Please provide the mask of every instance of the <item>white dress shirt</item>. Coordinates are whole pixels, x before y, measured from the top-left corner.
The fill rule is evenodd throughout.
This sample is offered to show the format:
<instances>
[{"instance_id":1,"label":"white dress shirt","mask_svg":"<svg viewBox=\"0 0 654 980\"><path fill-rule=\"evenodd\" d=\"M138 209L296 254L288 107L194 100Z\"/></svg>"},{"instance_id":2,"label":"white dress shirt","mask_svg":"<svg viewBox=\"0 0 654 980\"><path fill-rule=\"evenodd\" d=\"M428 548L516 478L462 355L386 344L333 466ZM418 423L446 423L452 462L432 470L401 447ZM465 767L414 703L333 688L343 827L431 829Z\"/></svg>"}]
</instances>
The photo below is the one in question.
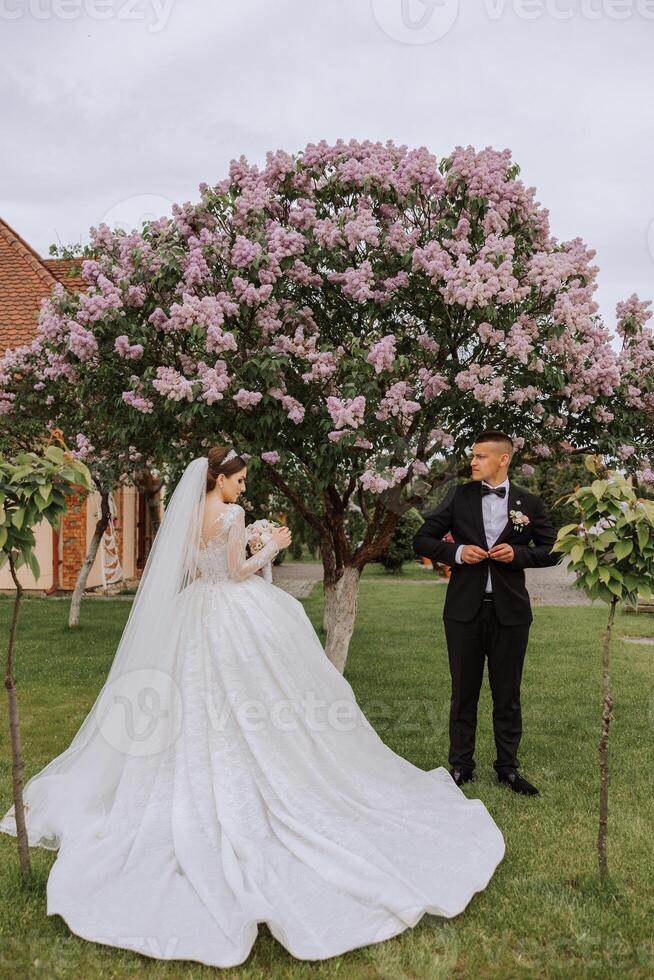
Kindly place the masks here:
<instances>
[{"instance_id":1,"label":"white dress shirt","mask_svg":"<svg viewBox=\"0 0 654 980\"><path fill-rule=\"evenodd\" d=\"M508 499L509 481L508 477L496 487L506 487L505 497L500 497L496 494L486 494L482 496L482 508L484 528L489 550L491 549L508 521ZM457 563L463 563L461 556L464 545L460 545L457 549L455 557ZM491 577L489 565L486 587L486 591L492 591ZM483 485L492 486L486 481L481 481Z\"/></svg>"}]
</instances>

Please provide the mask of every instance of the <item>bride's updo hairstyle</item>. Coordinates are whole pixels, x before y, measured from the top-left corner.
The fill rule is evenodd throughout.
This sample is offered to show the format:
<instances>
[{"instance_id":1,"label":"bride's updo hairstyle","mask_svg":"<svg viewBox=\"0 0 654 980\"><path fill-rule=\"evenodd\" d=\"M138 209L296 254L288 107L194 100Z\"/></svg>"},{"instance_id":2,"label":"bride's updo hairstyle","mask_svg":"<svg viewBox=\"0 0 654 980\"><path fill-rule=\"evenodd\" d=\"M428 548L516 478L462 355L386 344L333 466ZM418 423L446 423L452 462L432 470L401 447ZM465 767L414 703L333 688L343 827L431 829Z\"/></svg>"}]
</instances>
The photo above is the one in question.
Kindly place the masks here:
<instances>
[{"instance_id":1,"label":"bride's updo hairstyle","mask_svg":"<svg viewBox=\"0 0 654 980\"><path fill-rule=\"evenodd\" d=\"M216 485L218 475L222 473L227 477L231 476L245 468L247 464L245 460L239 455L232 455L230 459L225 462L225 458L230 451L229 447L217 446L212 446L207 453L208 460L207 479L206 488L207 492L212 491Z\"/></svg>"}]
</instances>

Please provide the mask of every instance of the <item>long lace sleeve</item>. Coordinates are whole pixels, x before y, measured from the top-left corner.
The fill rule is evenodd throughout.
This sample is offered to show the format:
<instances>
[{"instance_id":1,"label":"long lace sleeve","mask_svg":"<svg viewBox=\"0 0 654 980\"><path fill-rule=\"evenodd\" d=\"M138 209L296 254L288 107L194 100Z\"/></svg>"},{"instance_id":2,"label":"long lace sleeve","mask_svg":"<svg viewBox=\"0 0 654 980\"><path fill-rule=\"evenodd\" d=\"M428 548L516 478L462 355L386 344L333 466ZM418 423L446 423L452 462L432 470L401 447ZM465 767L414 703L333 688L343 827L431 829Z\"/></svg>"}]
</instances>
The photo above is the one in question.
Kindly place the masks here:
<instances>
[{"instance_id":1,"label":"long lace sleeve","mask_svg":"<svg viewBox=\"0 0 654 980\"><path fill-rule=\"evenodd\" d=\"M280 550L274 540L270 541L250 558L246 558L246 544L245 511L240 505L235 505L235 516L230 525L227 540L227 554L228 568L230 576L237 581L241 581L256 572L268 562L273 560Z\"/></svg>"}]
</instances>

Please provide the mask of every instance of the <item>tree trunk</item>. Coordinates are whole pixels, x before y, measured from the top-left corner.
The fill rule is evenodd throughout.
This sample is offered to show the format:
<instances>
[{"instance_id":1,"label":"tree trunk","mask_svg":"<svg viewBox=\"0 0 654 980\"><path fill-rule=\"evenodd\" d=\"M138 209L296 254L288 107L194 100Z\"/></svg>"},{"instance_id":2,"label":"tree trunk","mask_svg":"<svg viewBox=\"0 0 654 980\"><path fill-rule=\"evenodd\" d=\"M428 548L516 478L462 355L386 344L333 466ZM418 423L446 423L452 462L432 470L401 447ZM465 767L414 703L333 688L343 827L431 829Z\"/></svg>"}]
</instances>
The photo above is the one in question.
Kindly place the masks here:
<instances>
[{"instance_id":1,"label":"tree trunk","mask_svg":"<svg viewBox=\"0 0 654 980\"><path fill-rule=\"evenodd\" d=\"M344 672L350 640L353 632L356 618L360 578L361 572L359 568L349 565L344 568L342 576L335 587L337 597L330 595L326 627L327 633L325 650L328 657L341 673ZM326 607L328 591L326 591L325 597ZM328 586L330 593L333 586Z\"/></svg>"},{"instance_id":2,"label":"tree trunk","mask_svg":"<svg viewBox=\"0 0 654 980\"><path fill-rule=\"evenodd\" d=\"M157 496L158 490L148 492L146 497L147 507L149 512L152 530L152 538L154 539L161 523L160 512L157 500Z\"/></svg>"},{"instance_id":3,"label":"tree trunk","mask_svg":"<svg viewBox=\"0 0 654 980\"><path fill-rule=\"evenodd\" d=\"M89 574L94 562L104 533L108 526L110 517L109 502L110 491L101 490L101 514L96 524L95 530L85 559L79 571L71 601L68 624L69 628L75 628L79 626L81 600L88 578Z\"/></svg>"},{"instance_id":4,"label":"tree trunk","mask_svg":"<svg viewBox=\"0 0 654 980\"><path fill-rule=\"evenodd\" d=\"M324 606L323 613L323 629L326 634L329 630L329 624L335 620L338 599L338 593L339 581L332 579L323 579Z\"/></svg>"},{"instance_id":5,"label":"tree trunk","mask_svg":"<svg viewBox=\"0 0 654 980\"><path fill-rule=\"evenodd\" d=\"M599 745L600 791L598 846L599 869L602 882L606 881L608 874L607 844L608 806L609 780L608 759L609 726L612 719L613 700L611 695L609 683L609 655L611 632L618 598L614 597L611 602L610 611L603 644L602 669L603 703L601 731Z\"/></svg>"},{"instance_id":6,"label":"tree trunk","mask_svg":"<svg viewBox=\"0 0 654 980\"><path fill-rule=\"evenodd\" d=\"M23 875L29 875L31 867L23 799L24 767L20 734L18 705L15 679L13 675L13 655L20 602L23 590L17 577L12 554L10 552L9 559L10 570L16 586L16 597L14 603L9 638L5 682L8 698L8 708L10 735L12 754L12 777L13 795L20 869Z\"/></svg>"}]
</instances>

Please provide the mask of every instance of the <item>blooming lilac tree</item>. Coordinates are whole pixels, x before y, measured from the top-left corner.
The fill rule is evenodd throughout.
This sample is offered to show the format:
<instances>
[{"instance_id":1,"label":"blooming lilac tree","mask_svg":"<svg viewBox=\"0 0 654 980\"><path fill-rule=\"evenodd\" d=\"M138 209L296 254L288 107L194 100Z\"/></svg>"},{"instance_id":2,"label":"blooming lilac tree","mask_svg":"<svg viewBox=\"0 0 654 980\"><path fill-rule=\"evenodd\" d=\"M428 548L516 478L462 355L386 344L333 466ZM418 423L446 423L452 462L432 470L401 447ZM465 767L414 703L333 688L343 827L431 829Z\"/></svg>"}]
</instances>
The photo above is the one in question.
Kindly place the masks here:
<instances>
[{"instance_id":1,"label":"blooming lilac tree","mask_svg":"<svg viewBox=\"0 0 654 980\"><path fill-rule=\"evenodd\" d=\"M214 186L200 185L200 201L173 207L173 214L129 234L92 228L93 257L82 264L89 292L77 298L55 297L41 320L41 333L30 356L67 379L72 371L83 386L110 376L114 395L151 429L153 457L193 451L225 437L250 454L251 475L277 487L318 533L324 563L326 652L343 670L355 619L359 577L366 563L384 553L400 515L434 487L432 461L445 455L438 482L467 473L465 454L479 429L498 426L515 436L518 466L586 451L621 462L643 480L651 480L654 345L646 306L634 296L618 308L619 351L597 313L595 255L578 239L561 243L550 235L547 212L523 183L508 150L461 148L440 161L426 149L367 142L322 142L297 154L269 153L264 168L233 160L227 177ZM363 514L367 531L356 545L348 539L346 514L354 506ZM5 404L11 411L11 390L5 390Z\"/></svg>"},{"instance_id":2,"label":"blooming lilac tree","mask_svg":"<svg viewBox=\"0 0 654 980\"><path fill-rule=\"evenodd\" d=\"M68 624L72 628L79 626L82 597L101 542L110 520L110 495L120 483L134 482L141 485L154 462L147 455L152 440L141 419L136 427L131 425L133 412L124 404L116 402L111 372L105 374L104 365L97 365L92 378L77 373L70 363L62 374L41 345L41 334L33 343L7 351L0 365L0 411L10 424L0 432L0 451L11 458L20 452L40 452L54 436L65 445L76 447L69 451L72 458L86 463L91 477L90 490L97 490L100 508L84 560L79 570L71 599ZM45 300L42 311L41 327L50 314L53 300ZM142 439L145 446L143 451L130 442L130 435ZM64 294L59 286L55 299L61 301Z\"/></svg>"}]
</instances>

